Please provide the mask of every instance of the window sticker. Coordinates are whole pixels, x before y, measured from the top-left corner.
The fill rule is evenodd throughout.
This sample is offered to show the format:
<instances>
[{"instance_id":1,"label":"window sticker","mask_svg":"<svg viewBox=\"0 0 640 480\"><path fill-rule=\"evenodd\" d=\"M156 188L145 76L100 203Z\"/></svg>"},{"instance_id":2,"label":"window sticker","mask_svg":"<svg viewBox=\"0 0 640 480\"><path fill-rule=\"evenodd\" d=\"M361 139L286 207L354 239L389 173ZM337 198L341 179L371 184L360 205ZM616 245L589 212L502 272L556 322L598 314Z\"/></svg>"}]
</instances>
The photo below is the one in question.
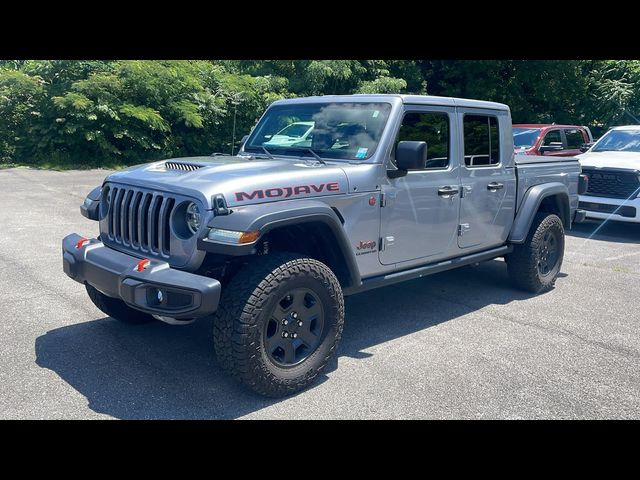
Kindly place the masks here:
<instances>
[{"instance_id":1,"label":"window sticker","mask_svg":"<svg viewBox=\"0 0 640 480\"><path fill-rule=\"evenodd\" d=\"M378 117L380 112L379 110L375 110L372 115L372 118L376 118Z\"/></svg>"},{"instance_id":2,"label":"window sticker","mask_svg":"<svg viewBox=\"0 0 640 480\"><path fill-rule=\"evenodd\" d=\"M368 148L362 147L358 149L355 155L355 157L359 159L366 158L367 152L368 152Z\"/></svg>"}]
</instances>

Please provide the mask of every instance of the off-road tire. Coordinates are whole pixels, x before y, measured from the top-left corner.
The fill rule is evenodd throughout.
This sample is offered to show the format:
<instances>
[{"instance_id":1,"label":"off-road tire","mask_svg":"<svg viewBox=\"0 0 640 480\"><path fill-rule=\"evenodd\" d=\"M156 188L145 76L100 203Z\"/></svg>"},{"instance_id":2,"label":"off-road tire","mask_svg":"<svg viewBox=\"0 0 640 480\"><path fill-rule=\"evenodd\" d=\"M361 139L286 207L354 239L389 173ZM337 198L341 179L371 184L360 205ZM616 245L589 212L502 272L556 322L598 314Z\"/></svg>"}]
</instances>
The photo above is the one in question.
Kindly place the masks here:
<instances>
[{"instance_id":1,"label":"off-road tire","mask_svg":"<svg viewBox=\"0 0 640 480\"><path fill-rule=\"evenodd\" d=\"M268 255L257 257L239 271L223 292L219 308L214 317L214 346L218 362L225 371L259 394L271 397L282 397L301 391L313 383L325 368L336 350L342 334L344 319L344 300L341 286L331 269L319 261L296 254L276 252ZM277 365L267 351L265 345L267 341L265 334L268 322L273 322L273 309L277 308L282 297L295 288L309 289L320 300L324 314L321 344L299 364L287 367Z\"/></svg>"},{"instance_id":2,"label":"off-road tire","mask_svg":"<svg viewBox=\"0 0 640 480\"><path fill-rule=\"evenodd\" d=\"M155 320L152 316L134 309L126 305L122 300L106 296L94 287L88 284L85 284L88 295L91 300L97 308L107 315L121 322L134 325L147 323Z\"/></svg>"},{"instance_id":3,"label":"off-road tire","mask_svg":"<svg viewBox=\"0 0 640 480\"><path fill-rule=\"evenodd\" d=\"M513 282L521 289L534 293L542 293L552 289L562 266L565 241L563 223L557 215L543 212L538 212L535 217L525 242L521 244L514 245L514 251L506 257L508 272ZM543 257L541 251L546 233L554 236L558 253L553 265L546 274L542 274L539 267L539 263Z\"/></svg>"}]
</instances>

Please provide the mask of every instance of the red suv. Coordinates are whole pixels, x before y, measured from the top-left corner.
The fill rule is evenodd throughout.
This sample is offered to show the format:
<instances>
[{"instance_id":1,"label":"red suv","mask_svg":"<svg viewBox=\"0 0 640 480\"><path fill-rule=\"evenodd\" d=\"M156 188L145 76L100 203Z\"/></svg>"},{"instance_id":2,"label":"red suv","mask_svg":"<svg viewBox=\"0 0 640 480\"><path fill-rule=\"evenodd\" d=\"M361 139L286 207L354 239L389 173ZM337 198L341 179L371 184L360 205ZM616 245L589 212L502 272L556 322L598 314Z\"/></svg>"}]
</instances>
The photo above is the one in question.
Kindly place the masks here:
<instances>
[{"instance_id":1,"label":"red suv","mask_svg":"<svg viewBox=\"0 0 640 480\"><path fill-rule=\"evenodd\" d=\"M587 145L593 142L592 136L588 127L572 125L542 124L513 124L514 151L516 155L521 155L570 156L578 155L585 151Z\"/></svg>"}]
</instances>

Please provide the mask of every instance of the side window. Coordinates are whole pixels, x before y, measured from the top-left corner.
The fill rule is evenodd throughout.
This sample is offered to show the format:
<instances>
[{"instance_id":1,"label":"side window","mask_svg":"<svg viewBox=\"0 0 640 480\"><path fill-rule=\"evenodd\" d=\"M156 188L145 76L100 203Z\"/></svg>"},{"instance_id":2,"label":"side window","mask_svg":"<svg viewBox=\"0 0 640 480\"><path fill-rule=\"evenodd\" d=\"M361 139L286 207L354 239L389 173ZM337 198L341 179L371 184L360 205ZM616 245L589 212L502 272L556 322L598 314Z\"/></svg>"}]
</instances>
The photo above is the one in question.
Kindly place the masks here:
<instances>
[{"instance_id":1,"label":"side window","mask_svg":"<svg viewBox=\"0 0 640 480\"><path fill-rule=\"evenodd\" d=\"M582 132L578 129L565 129L565 134L567 142L567 149L580 149L582 145L585 141Z\"/></svg>"},{"instance_id":2,"label":"side window","mask_svg":"<svg viewBox=\"0 0 640 480\"><path fill-rule=\"evenodd\" d=\"M497 117L486 115L464 115L463 119L464 133L464 151L465 165L469 168L495 165L500 163L500 153L499 130Z\"/></svg>"},{"instance_id":3,"label":"side window","mask_svg":"<svg viewBox=\"0 0 640 480\"><path fill-rule=\"evenodd\" d=\"M561 134L560 130L552 130L547 133L544 138L543 141L542 145L545 146L549 146L553 144L558 144L562 145L562 141Z\"/></svg>"},{"instance_id":4,"label":"side window","mask_svg":"<svg viewBox=\"0 0 640 480\"><path fill-rule=\"evenodd\" d=\"M447 168L449 164L449 149L450 137L449 118L448 114L441 112L408 112L404 116L396 141L395 145L401 141L425 141L427 144L427 161L424 169L436 169Z\"/></svg>"}]
</instances>

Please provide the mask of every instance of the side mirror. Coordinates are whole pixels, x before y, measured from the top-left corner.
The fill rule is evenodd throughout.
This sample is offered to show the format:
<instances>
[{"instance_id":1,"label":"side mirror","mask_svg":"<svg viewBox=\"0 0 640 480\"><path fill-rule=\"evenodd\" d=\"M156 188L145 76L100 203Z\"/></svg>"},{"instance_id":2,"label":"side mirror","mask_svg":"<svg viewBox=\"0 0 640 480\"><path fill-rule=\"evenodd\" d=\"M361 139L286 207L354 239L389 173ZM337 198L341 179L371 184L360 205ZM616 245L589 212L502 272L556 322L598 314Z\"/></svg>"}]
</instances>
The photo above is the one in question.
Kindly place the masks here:
<instances>
[{"instance_id":1,"label":"side mirror","mask_svg":"<svg viewBox=\"0 0 640 480\"><path fill-rule=\"evenodd\" d=\"M425 168L427 157L427 143L423 141L400 141L396 148L396 164L398 169L406 172L406 171L414 169L421 169Z\"/></svg>"},{"instance_id":2,"label":"side mirror","mask_svg":"<svg viewBox=\"0 0 640 480\"><path fill-rule=\"evenodd\" d=\"M249 136L250 135L245 135L241 138L240 143L240 147L242 147L247 140L248 140Z\"/></svg>"},{"instance_id":3,"label":"side mirror","mask_svg":"<svg viewBox=\"0 0 640 480\"><path fill-rule=\"evenodd\" d=\"M539 148L540 153L551 152L561 151L563 150L563 146L562 142L552 142L548 145L544 145Z\"/></svg>"},{"instance_id":4,"label":"side mirror","mask_svg":"<svg viewBox=\"0 0 640 480\"><path fill-rule=\"evenodd\" d=\"M587 151L593 146L595 142L589 142L581 145L580 150L583 153Z\"/></svg>"}]
</instances>

